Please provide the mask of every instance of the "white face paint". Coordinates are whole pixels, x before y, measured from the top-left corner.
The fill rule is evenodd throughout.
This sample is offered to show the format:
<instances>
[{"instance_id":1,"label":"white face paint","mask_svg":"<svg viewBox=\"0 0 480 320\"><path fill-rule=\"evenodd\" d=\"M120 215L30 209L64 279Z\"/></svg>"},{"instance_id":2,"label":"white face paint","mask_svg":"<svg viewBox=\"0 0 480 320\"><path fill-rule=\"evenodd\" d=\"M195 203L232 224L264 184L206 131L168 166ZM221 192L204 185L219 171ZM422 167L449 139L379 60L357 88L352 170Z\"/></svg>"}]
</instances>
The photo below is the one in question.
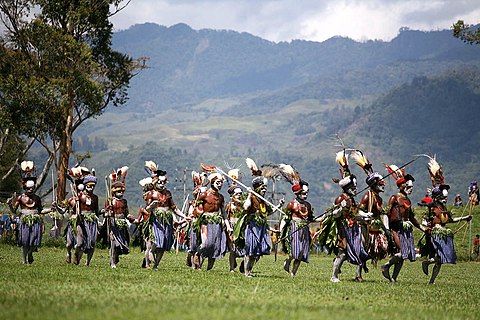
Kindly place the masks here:
<instances>
[{"instance_id":1,"label":"white face paint","mask_svg":"<svg viewBox=\"0 0 480 320\"><path fill-rule=\"evenodd\" d=\"M95 189L95 184L89 183L90 184L86 184L85 187L86 192L90 194L93 193L94 187Z\"/></svg>"},{"instance_id":2,"label":"white face paint","mask_svg":"<svg viewBox=\"0 0 480 320\"><path fill-rule=\"evenodd\" d=\"M446 204L448 200L448 190L444 189L443 188L442 193L440 200L441 203Z\"/></svg>"},{"instance_id":3,"label":"white face paint","mask_svg":"<svg viewBox=\"0 0 480 320\"><path fill-rule=\"evenodd\" d=\"M124 194L125 191L123 190L117 190L115 193L115 197L119 199L123 198Z\"/></svg>"},{"instance_id":4,"label":"white face paint","mask_svg":"<svg viewBox=\"0 0 480 320\"><path fill-rule=\"evenodd\" d=\"M212 184L212 188L218 191L222 188L223 184L223 179L215 179L213 183Z\"/></svg>"},{"instance_id":5,"label":"white face paint","mask_svg":"<svg viewBox=\"0 0 480 320\"><path fill-rule=\"evenodd\" d=\"M409 179L406 183L405 189L405 193L409 195L413 192L413 182L410 180Z\"/></svg>"},{"instance_id":6,"label":"white face paint","mask_svg":"<svg viewBox=\"0 0 480 320\"><path fill-rule=\"evenodd\" d=\"M298 198L302 200L306 200L308 196L309 189L308 186L304 185L302 188L302 191L299 192L298 197Z\"/></svg>"},{"instance_id":7,"label":"white face paint","mask_svg":"<svg viewBox=\"0 0 480 320\"><path fill-rule=\"evenodd\" d=\"M161 191L165 189L167 182L167 178L164 176L161 177L160 176L156 183L156 188Z\"/></svg>"},{"instance_id":8,"label":"white face paint","mask_svg":"<svg viewBox=\"0 0 480 320\"><path fill-rule=\"evenodd\" d=\"M232 196L232 198L237 199L237 200L240 199L242 193L242 189L238 188L236 188L235 187L234 192Z\"/></svg>"}]
</instances>

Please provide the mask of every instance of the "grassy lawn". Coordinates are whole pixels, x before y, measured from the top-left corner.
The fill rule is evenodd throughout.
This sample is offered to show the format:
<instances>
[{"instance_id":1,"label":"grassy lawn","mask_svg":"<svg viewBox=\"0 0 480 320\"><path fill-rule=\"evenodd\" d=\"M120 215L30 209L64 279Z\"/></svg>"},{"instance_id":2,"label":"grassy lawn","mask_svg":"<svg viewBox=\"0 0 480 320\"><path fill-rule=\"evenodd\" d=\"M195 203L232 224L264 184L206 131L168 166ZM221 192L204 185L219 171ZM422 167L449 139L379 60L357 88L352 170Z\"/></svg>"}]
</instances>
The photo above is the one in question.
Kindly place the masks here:
<instances>
[{"instance_id":1,"label":"grassy lawn","mask_svg":"<svg viewBox=\"0 0 480 320\"><path fill-rule=\"evenodd\" d=\"M335 284L329 282L332 268L332 255L312 255L310 265L302 264L296 278L291 278L282 268L283 256L279 256L275 263L273 255L262 258L254 268L255 277L247 278L238 273L228 273L228 259L218 260L213 270L205 272L191 270L184 265L185 252L176 256L174 252L165 255L157 272L139 268L143 256L138 248L133 248L128 256L122 256L118 268L113 271L108 265L108 250L97 249L90 267L69 265L65 264L65 252L63 248L41 247L35 255L35 263L25 266L21 264L21 248L1 243L0 248L0 297L1 319L232 319L344 319L348 317L355 319L480 319L480 296L478 278L480 274L480 262L461 262L443 267L435 285L427 286L428 278L422 273L420 262L405 263L397 284L390 284L381 276L380 269L371 267L364 283L353 283L354 266L345 263L341 276L342 282Z\"/></svg>"}]
</instances>

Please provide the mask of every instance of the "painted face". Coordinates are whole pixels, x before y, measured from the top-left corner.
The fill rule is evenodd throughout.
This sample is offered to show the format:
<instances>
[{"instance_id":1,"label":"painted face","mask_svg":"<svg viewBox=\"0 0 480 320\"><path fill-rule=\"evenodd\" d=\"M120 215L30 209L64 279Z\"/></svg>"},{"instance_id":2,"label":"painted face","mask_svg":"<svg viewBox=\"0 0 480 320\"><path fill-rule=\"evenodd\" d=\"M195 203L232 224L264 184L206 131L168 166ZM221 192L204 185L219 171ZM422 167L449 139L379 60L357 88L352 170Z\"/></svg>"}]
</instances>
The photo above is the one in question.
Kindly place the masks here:
<instances>
[{"instance_id":1,"label":"painted face","mask_svg":"<svg viewBox=\"0 0 480 320\"><path fill-rule=\"evenodd\" d=\"M267 184L262 184L259 188L259 194L263 196L264 196L267 191L268 187Z\"/></svg>"},{"instance_id":2,"label":"painted face","mask_svg":"<svg viewBox=\"0 0 480 320\"><path fill-rule=\"evenodd\" d=\"M212 188L218 191L221 190L221 189L223 185L223 179L215 179L212 184Z\"/></svg>"},{"instance_id":3,"label":"painted face","mask_svg":"<svg viewBox=\"0 0 480 320\"><path fill-rule=\"evenodd\" d=\"M302 189L298 194L298 198L302 200L306 200L308 197L309 190L308 186L304 185L302 188Z\"/></svg>"},{"instance_id":4,"label":"painted face","mask_svg":"<svg viewBox=\"0 0 480 320\"><path fill-rule=\"evenodd\" d=\"M87 193L92 194L95 187L95 184L91 183L89 183L85 185L85 189Z\"/></svg>"},{"instance_id":5,"label":"painted face","mask_svg":"<svg viewBox=\"0 0 480 320\"><path fill-rule=\"evenodd\" d=\"M159 178L156 183L156 189L157 189L161 191L165 189L166 187L167 182L167 178L163 176L164 177L159 177Z\"/></svg>"},{"instance_id":6,"label":"painted face","mask_svg":"<svg viewBox=\"0 0 480 320\"><path fill-rule=\"evenodd\" d=\"M345 194L346 193L350 196L354 196L356 194L357 190L357 183L356 178L353 178L352 181L345 190Z\"/></svg>"},{"instance_id":7,"label":"painted face","mask_svg":"<svg viewBox=\"0 0 480 320\"><path fill-rule=\"evenodd\" d=\"M235 188L234 191L233 195L232 193L232 198L236 200L239 200L241 198L242 190L239 188Z\"/></svg>"},{"instance_id":8,"label":"painted face","mask_svg":"<svg viewBox=\"0 0 480 320\"><path fill-rule=\"evenodd\" d=\"M115 191L115 194L114 194L116 198L121 199L123 198L125 191L123 190L119 190Z\"/></svg>"},{"instance_id":9,"label":"painted face","mask_svg":"<svg viewBox=\"0 0 480 320\"><path fill-rule=\"evenodd\" d=\"M374 184L374 185L373 189L377 192L379 193L384 192L385 188L385 182L382 180L381 179L378 183Z\"/></svg>"},{"instance_id":10,"label":"painted face","mask_svg":"<svg viewBox=\"0 0 480 320\"><path fill-rule=\"evenodd\" d=\"M406 194L409 195L413 192L413 182L410 180L409 179L406 183L405 189L404 189Z\"/></svg>"},{"instance_id":11,"label":"painted face","mask_svg":"<svg viewBox=\"0 0 480 320\"><path fill-rule=\"evenodd\" d=\"M439 197L439 201L443 204L445 205L447 203L448 199L448 190L444 189L443 188L441 195Z\"/></svg>"},{"instance_id":12,"label":"painted face","mask_svg":"<svg viewBox=\"0 0 480 320\"><path fill-rule=\"evenodd\" d=\"M25 184L24 188L25 192L25 193L30 195L33 194L35 186L35 184L32 180L28 180Z\"/></svg>"}]
</instances>

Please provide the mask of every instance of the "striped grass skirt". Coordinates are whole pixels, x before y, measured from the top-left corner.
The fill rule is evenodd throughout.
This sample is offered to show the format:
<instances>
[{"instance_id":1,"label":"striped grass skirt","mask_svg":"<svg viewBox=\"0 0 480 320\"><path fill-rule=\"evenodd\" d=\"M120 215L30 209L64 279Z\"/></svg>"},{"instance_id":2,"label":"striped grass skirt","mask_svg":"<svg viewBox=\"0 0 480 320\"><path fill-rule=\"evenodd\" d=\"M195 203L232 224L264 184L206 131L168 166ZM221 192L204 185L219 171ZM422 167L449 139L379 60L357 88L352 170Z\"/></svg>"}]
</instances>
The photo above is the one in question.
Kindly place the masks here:
<instances>
[{"instance_id":1,"label":"striped grass skirt","mask_svg":"<svg viewBox=\"0 0 480 320\"><path fill-rule=\"evenodd\" d=\"M437 255L440 259L442 264L455 264L457 259L456 251L454 247L453 236L449 235L448 236L442 235L433 235L432 238L432 243Z\"/></svg>"},{"instance_id":2,"label":"striped grass skirt","mask_svg":"<svg viewBox=\"0 0 480 320\"><path fill-rule=\"evenodd\" d=\"M346 222L341 226L343 229L343 233L346 239L346 245L347 259L351 264L358 265L362 265L366 261L368 256L365 250L362 240L360 229L357 223L354 223L352 227L345 226Z\"/></svg>"},{"instance_id":3,"label":"striped grass skirt","mask_svg":"<svg viewBox=\"0 0 480 320\"><path fill-rule=\"evenodd\" d=\"M271 251L271 242L270 237L267 231L267 225L257 225L253 219L246 225L245 232L245 255L250 256L254 256L269 255Z\"/></svg>"},{"instance_id":4,"label":"striped grass skirt","mask_svg":"<svg viewBox=\"0 0 480 320\"><path fill-rule=\"evenodd\" d=\"M164 250L170 250L173 244L174 240L173 218L168 221L163 219L161 220L155 218L151 226L151 230L154 237L154 239L148 239L153 242L154 242L157 249Z\"/></svg>"},{"instance_id":5,"label":"striped grass skirt","mask_svg":"<svg viewBox=\"0 0 480 320\"><path fill-rule=\"evenodd\" d=\"M80 242L80 250L86 252L92 249L94 249L96 244L98 231L98 225L97 221L92 222L88 222L84 221L83 223L77 223L77 230L81 228L83 232L81 234L77 231L76 233L73 232L73 227L71 223L67 226L67 233L66 237L67 247L76 247Z\"/></svg>"},{"instance_id":6,"label":"striped grass skirt","mask_svg":"<svg viewBox=\"0 0 480 320\"><path fill-rule=\"evenodd\" d=\"M227 251L227 242L226 235L221 225L217 223L201 224L201 234L202 242L199 250L202 257L207 258L220 258L224 257Z\"/></svg>"},{"instance_id":7,"label":"striped grass skirt","mask_svg":"<svg viewBox=\"0 0 480 320\"><path fill-rule=\"evenodd\" d=\"M396 231L400 242L400 246L399 250L404 260L408 259L411 261L415 261L416 259L416 253L414 239L412 230L407 230L403 228L401 228L397 231Z\"/></svg>"},{"instance_id":8,"label":"striped grass skirt","mask_svg":"<svg viewBox=\"0 0 480 320\"><path fill-rule=\"evenodd\" d=\"M292 221L290 229L291 244L291 251L290 253L293 258L297 260L303 261L307 263L309 262L309 258L311 239L309 228L303 223L304 227L297 228L297 222Z\"/></svg>"},{"instance_id":9,"label":"striped grass skirt","mask_svg":"<svg viewBox=\"0 0 480 320\"><path fill-rule=\"evenodd\" d=\"M42 235L42 223L34 223L30 225L20 222L19 229L19 235L18 244L21 246L28 246L35 247L41 245Z\"/></svg>"}]
</instances>

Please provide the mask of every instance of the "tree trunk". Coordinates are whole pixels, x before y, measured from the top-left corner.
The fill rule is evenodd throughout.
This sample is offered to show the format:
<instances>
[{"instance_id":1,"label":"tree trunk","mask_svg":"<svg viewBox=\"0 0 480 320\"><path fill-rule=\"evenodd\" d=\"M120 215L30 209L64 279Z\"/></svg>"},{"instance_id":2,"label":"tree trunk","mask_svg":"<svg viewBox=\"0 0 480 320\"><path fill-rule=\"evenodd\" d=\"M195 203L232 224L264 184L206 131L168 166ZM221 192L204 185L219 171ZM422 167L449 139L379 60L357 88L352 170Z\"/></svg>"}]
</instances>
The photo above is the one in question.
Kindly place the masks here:
<instances>
[{"instance_id":1,"label":"tree trunk","mask_svg":"<svg viewBox=\"0 0 480 320\"><path fill-rule=\"evenodd\" d=\"M69 160L72 146L73 126L74 95L73 92L69 92L69 104L66 109L65 116L65 126L61 136L59 150L59 165L57 173L58 174L57 187L57 201L59 202L64 200L66 196L66 182L67 172L69 168Z\"/></svg>"}]
</instances>

